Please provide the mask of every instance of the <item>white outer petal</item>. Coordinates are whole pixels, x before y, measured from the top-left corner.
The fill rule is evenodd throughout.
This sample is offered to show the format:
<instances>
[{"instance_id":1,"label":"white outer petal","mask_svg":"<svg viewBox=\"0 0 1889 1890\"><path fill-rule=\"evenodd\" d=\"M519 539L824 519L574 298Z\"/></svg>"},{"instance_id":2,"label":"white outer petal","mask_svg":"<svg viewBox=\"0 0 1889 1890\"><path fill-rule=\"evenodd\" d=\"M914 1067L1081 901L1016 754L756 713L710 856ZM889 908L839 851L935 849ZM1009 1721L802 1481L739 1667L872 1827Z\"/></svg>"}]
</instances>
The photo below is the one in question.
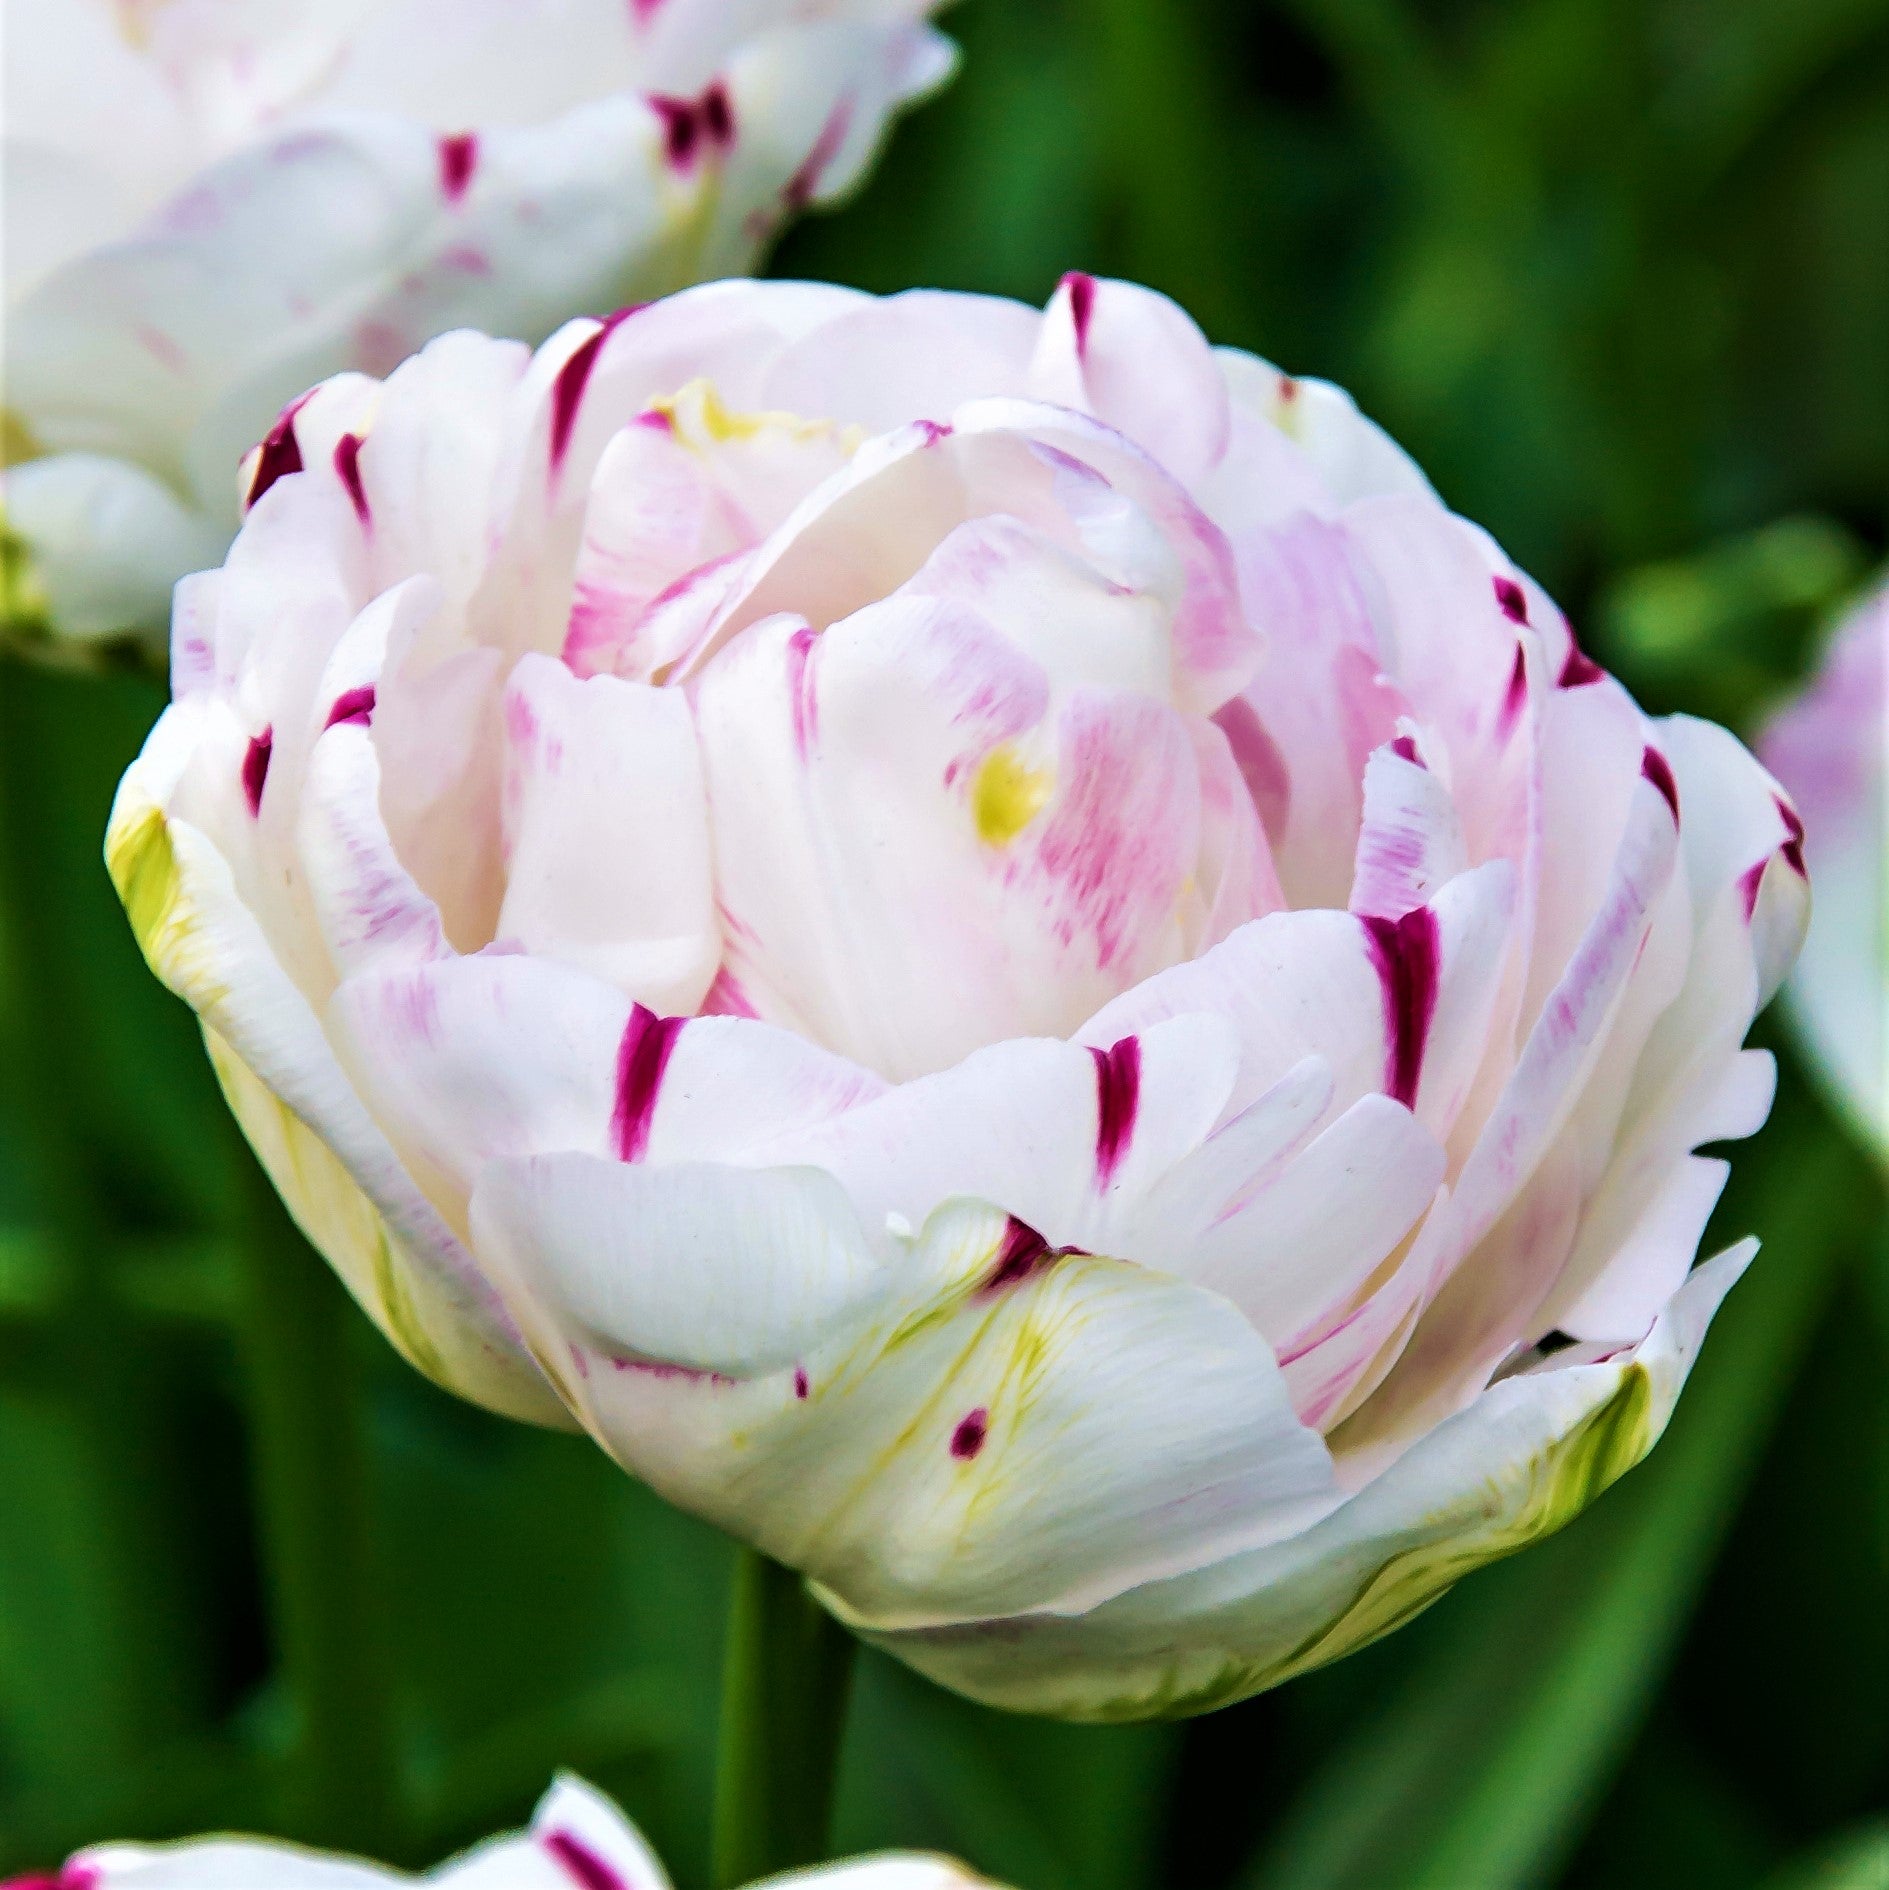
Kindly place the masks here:
<instances>
[{"instance_id":1,"label":"white outer petal","mask_svg":"<svg viewBox=\"0 0 1889 1890\"><path fill-rule=\"evenodd\" d=\"M228 864L199 828L164 811L193 742L201 698L171 707L119 788L106 838L107 862L148 961L159 978L198 1012L229 1098L291 1208L366 1309L414 1363L465 1395L513 1415L551 1423L564 1421L543 1383L522 1356L509 1321L469 1256L413 1182L342 1071L308 1001L284 971L255 918L236 893Z\"/></svg>"},{"instance_id":2,"label":"white outer petal","mask_svg":"<svg viewBox=\"0 0 1889 1890\"><path fill-rule=\"evenodd\" d=\"M1497 1382L1324 1520L1291 1539L1174 1580L1142 1586L1082 1616L1038 1614L955 1627L867 1635L928 1676L991 1705L1081 1719L1113 1721L1207 1711L1346 1653L1401 1624L1470 1570L1560 1526L1650 1448L1664 1428L1712 1315L1756 1248L1748 1241L1698 1268L1640 1345L1605 1363L1544 1369Z\"/></svg>"},{"instance_id":3,"label":"white outer petal","mask_svg":"<svg viewBox=\"0 0 1889 1890\"><path fill-rule=\"evenodd\" d=\"M0 506L6 525L25 541L48 618L63 636L86 640L136 633L155 641L169 622L173 584L183 573L216 564L224 551L226 535L180 499L168 485L130 461L76 451L18 463L0 476Z\"/></svg>"}]
</instances>

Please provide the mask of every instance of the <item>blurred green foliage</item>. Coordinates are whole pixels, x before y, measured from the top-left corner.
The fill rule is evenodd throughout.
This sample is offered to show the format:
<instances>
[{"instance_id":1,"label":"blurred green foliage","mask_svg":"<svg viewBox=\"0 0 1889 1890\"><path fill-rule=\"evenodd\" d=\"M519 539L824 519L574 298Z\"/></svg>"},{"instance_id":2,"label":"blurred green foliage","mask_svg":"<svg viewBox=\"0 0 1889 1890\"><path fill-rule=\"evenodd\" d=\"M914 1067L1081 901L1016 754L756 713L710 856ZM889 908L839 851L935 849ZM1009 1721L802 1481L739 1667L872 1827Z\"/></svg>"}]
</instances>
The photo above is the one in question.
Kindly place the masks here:
<instances>
[{"instance_id":1,"label":"blurred green foliage","mask_svg":"<svg viewBox=\"0 0 1889 1890\"><path fill-rule=\"evenodd\" d=\"M949 19L967 54L956 88L905 125L863 196L790 237L775 268L888 290L919 282L1044 298L1067 267L1138 276L1177 295L1215 336L1342 382L1575 613L1585 639L1656 707L1689 706L1746 728L1807 664L1814 631L1882 554L1889 452L1889 3L1869 0L963 0ZM438 1395L395 1361L313 1263L276 1234L294 1317L256 1318L254 1192L185 1014L144 975L96 860L110 790L160 703L146 683L0 670L0 1873L96 1838L254 1824L424 1861L523 1814L556 1765L619 1793L691 1885L703 1881L726 1546L625 1480L583 1441L510 1427ZM1717 1231L1763 1233L1769 1250L1725 1312L1669 1438L1650 1462L1555 1542L1472 1579L1412 1627L1339 1667L1188 1727L1101 1731L1013 1721L963 1705L875 1658L863 1659L839 1787L838 1845L939 1844L1026 1890L1812 1890L1881 1890L1889 1871L1889 1261L1881 1175L1824 1115L1788 1048L1774 1123L1743 1152ZM342 1420L367 1482L352 1519L303 1486L307 1419L252 1394L272 1370Z\"/></svg>"}]
</instances>

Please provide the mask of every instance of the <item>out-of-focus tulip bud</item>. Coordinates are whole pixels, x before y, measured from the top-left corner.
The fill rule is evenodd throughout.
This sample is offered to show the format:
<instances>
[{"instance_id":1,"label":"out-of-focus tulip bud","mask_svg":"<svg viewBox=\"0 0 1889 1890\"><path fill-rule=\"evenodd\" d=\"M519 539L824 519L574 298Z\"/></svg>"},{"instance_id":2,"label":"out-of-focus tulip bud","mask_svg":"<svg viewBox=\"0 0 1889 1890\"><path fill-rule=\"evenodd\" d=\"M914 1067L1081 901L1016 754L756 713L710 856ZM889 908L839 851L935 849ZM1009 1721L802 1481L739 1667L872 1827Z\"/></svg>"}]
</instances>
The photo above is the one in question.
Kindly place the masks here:
<instances>
[{"instance_id":1,"label":"out-of-focus tulip bud","mask_svg":"<svg viewBox=\"0 0 1889 1890\"><path fill-rule=\"evenodd\" d=\"M1861 603L1834 633L1818 672L1800 696L1775 716L1759 743L1764 759L1789 789L1803 822L1795 838L1816 879L1816 909L1800 962L1785 991L1788 1008L1833 1096L1877 1150L1889 1156L1889 834L1889 585Z\"/></svg>"},{"instance_id":2,"label":"out-of-focus tulip bud","mask_svg":"<svg viewBox=\"0 0 1889 1890\"><path fill-rule=\"evenodd\" d=\"M79 1853L56 1876L19 1879L0 1890L386 1890L418 1883L460 1890L670 1890L670 1878L640 1835L607 1798L574 1778L562 1778L545 1794L527 1832L492 1839L420 1878L353 1858L332 1856L264 1840L213 1838L161 1845L105 1845ZM999 1890L947 1858L887 1853L767 1879L778 1890L799 1886L838 1890Z\"/></svg>"},{"instance_id":3,"label":"out-of-focus tulip bud","mask_svg":"<svg viewBox=\"0 0 1889 1890\"><path fill-rule=\"evenodd\" d=\"M4 600L12 633L84 641L143 631L161 641L176 577L221 559L238 518L238 461L288 398L344 368L382 375L438 331L468 324L539 338L570 317L745 269L788 214L857 180L895 108L949 71L950 46L922 22L931 0L290 0L266 7L193 0L8 0L4 163L6 176L4 504L15 572Z\"/></svg>"},{"instance_id":4,"label":"out-of-focus tulip bud","mask_svg":"<svg viewBox=\"0 0 1889 1890\"><path fill-rule=\"evenodd\" d=\"M575 1419L659 1491L798 1569L842 1618L946 1684L1008 1706L1100 1718L1202 1710L1381 1635L1471 1568L1562 1524L1654 1443L1744 1248L1692 1265L1727 1165L1694 1149L1756 1130L1771 1105L1773 1064L1741 1040L1795 952L1807 903L1789 803L1733 737L1686 716L1653 721L1579 647L1559 612L1338 390L1209 346L1177 307L1142 289L1072 276L1044 312L973 296L723 283L525 348L454 334L380 382L333 380L278 424L228 565L179 589L172 705L120 789L107 854L152 966L199 1011L231 1104L301 1223L409 1359L500 1411Z\"/></svg>"}]
</instances>

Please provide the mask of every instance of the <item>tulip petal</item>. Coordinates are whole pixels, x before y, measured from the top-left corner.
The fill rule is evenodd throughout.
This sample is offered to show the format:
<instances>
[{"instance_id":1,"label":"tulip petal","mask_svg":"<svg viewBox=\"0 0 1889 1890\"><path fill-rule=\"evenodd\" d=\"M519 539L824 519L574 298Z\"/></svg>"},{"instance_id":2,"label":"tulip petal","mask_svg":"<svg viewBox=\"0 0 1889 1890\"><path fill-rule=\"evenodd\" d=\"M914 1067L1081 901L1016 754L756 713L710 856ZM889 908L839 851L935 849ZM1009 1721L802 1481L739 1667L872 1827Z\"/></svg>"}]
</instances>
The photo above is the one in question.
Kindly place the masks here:
<instances>
[{"instance_id":1,"label":"tulip petal","mask_svg":"<svg viewBox=\"0 0 1889 1890\"><path fill-rule=\"evenodd\" d=\"M668 1019L661 1057L634 1068L636 1045L660 1023L614 986L574 968L524 955L486 955L442 961L397 975L356 978L339 987L329 1012L339 1055L389 1134L447 1212L461 1223L478 1172L492 1158L564 1151L621 1155L627 1139L650 1162L746 1161L779 1140L868 1101L884 1088L876 1077L786 1032L737 1018Z\"/></svg>"},{"instance_id":2,"label":"tulip petal","mask_svg":"<svg viewBox=\"0 0 1889 1890\"><path fill-rule=\"evenodd\" d=\"M1422 1439L1332 1514L1294 1538L1169 1582L1147 1584L1083 1616L1033 1615L905 1632L865 1632L920 1672L988 1704L1087 1720L1119 1721L1208 1711L1364 1646L1420 1611L1466 1573L1564 1525L1651 1448L1663 1429L1713 1313L1756 1249L1746 1242L1696 1270L1643 1342L1602 1363L1558 1366L1504 1379Z\"/></svg>"},{"instance_id":3,"label":"tulip petal","mask_svg":"<svg viewBox=\"0 0 1889 1890\"><path fill-rule=\"evenodd\" d=\"M719 963L722 942L715 917L707 813L693 722L682 696L606 675L579 680L553 658L531 655L522 660L506 687L504 714L508 738L503 803L508 875L496 932L507 944L592 971L663 1015L690 1013L700 1005ZM598 873L599 852L607 859L636 862L634 871Z\"/></svg>"},{"instance_id":4,"label":"tulip petal","mask_svg":"<svg viewBox=\"0 0 1889 1890\"><path fill-rule=\"evenodd\" d=\"M273 956L256 920L236 894L228 865L198 828L163 811L181 751L189 741L187 704L169 710L167 742L149 746L121 785L107 834L107 864L155 975L197 1011L231 1106L300 1225L395 1345L429 1376L492 1408L542 1422L561 1422L557 1407L519 1349L511 1324L472 1260L419 1191L341 1071L308 1003Z\"/></svg>"},{"instance_id":5,"label":"tulip petal","mask_svg":"<svg viewBox=\"0 0 1889 1890\"><path fill-rule=\"evenodd\" d=\"M542 1359L571 1358L563 1389L595 1436L656 1488L810 1573L853 1617L884 1622L950 1619L1022 1607L1084 1608L1155 1569L1199 1566L1240 1539L1265 1540L1300 1527L1333 1500L1324 1447L1293 1418L1266 1347L1227 1302L1150 1270L1085 1255L1050 1256L1028 1272L1004 1267L1009 1217L973 1203L950 1204L878 1260L841 1190L816 1170L652 1169L568 1156L492 1165L475 1195L474 1225ZM746 1308L790 1304L793 1335L812 1342L796 1364L781 1356L782 1326ZM688 1357L663 1361L664 1342Z\"/></svg>"},{"instance_id":6,"label":"tulip petal","mask_svg":"<svg viewBox=\"0 0 1889 1890\"><path fill-rule=\"evenodd\" d=\"M130 461L95 453L67 452L11 465L0 478L5 523L26 545L47 618L66 638L93 639L160 630L168 620L173 584L181 573L214 563L224 547L224 534L188 507L162 480Z\"/></svg>"},{"instance_id":7,"label":"tulip petal","mask_svg":"<svg viewBox=\"0 0 1889 1890\"><path fill-rule=\"evenodd\" d=\"M696 698L732 974L760 1015L790 1025L893 1077L944 1067L994 1038L1067 1032L1100 1001L1179 952L1177 898L1199 852L1199 771L1179 716L1144 697L1079 689L1049 715L1043 672L1002 644L983 620L960 607L904 596L864 610L818 634L788 618L754 625L700 678Z\"/></svg>"}]
</instances>

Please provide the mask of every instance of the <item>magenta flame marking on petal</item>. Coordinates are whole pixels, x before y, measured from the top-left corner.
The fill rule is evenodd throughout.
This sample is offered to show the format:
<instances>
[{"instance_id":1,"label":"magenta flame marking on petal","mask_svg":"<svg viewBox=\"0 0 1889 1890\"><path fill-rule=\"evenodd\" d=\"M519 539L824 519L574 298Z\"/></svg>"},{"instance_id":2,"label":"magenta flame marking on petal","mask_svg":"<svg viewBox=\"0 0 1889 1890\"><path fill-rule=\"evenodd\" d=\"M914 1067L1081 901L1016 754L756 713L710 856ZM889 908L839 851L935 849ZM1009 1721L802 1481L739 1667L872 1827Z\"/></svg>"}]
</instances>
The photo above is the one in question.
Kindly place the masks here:
<instances>
[{"instance_id":1,"label":"magenta flame marking on petal","mask_svg":"<svg viewBox=\"0 0 1889 1890\"><path fill-rule=\"evenodd\" d=\"M1498 576L1493 579L1494 594L1498 605L1504 616L1516 624L1526 626L1529 622L1525 594L1521 586L1511 578Z\"/></svg>"},{"instance_id":2,"label":"magenta flame marking on petal","mask_svg":"<svg viewBox=\"0 0 1889 1890\"><path fill-rule=\"evenodd\" d=\"M77 1890L90 1890L97 1880L88 1870L83 1885L73 1873L73 1867L69 1865L59 1874L35 1873L7 1879L0 1883L0 1890L65 1890L69 1882Z\"/></svg>"},{"instance_id":3,"label":"magenta flame marking on petal","mask_svg":"<svg viewBox=\"0 0 1889 1890\"><path fill-rule=\"evenodd\" d=\"M1568 653L1558 678L1557 687L1568 689L1589 686L1606 680L1607 672L1580 649L1571 638Z\"/></svg>"},{"instance_id":4,"label":"magenta flame marking on petal","mask_svg":"<svg viewBox=\"0 0 1889 1890\"><path fill-rule=\"evenodd\" d=\"M992 1265L977 1289L980 1295L989 1295L1019 1284L1079 1250L1068 1247L1050 1248L1041 1233L1015 1216L1007 1216L1004 1234L993 1254Z\"/></svg>"},{"instance_id":5,"label":"magenta flame marking on petal","mask_svg":"<svg viewBox=\"0 0 1889 1890\"><path fill-rule=\"evenodd\" d=\"M782 188L781 197L783 204L791 211L803 210L813 199L825 174L844 143L855 105L854 97L849 93L841 98L829 115L807 156Z\"/></svg>"},{"instance_id":6,"label":"magenta flame marking on petal","mask_svg":"<svg viewBox=\"0 0 1889 1890\"><path fill-rule=\"evenodd\" d=\"M962 1462L974 1459L982 1450L988 1434L988 1410L980 1405L964 1416L954 1429L950 1444L951 1455Z\"/></svg>"},{"instance_id":7,"label":"magenta flame marking on petal","mask_svg":"<svg viewBox=\"0 0 1889 1890\"><path fill-rule=\"evenodd\" d=\"M1789 866L1801 877L1808 877L1803 847L1805 827L1795 808L1781 796L1773 795L1774 805L1786 828L1787 838L1779 850Z\"/></svg>"},{"instance_id":8,"label":"magenta flame marking on petal","mask_svg":"<svg viewBox=\"0 0 1889 1890\"><path fill-rule=\"evenodd\" d=\"M1441 936L1433 910L1421 905L1395 919L1374 915L1362 918L1372 957L1381 981L1387 1040L1385 1091L1394 1100L1414 1108L1430 1028L1436 1006Z\"/></svg>"},{"instance_id":9,"label":"magenta flame marking on petal","mask_svg":"<svg viewBox=\"0 0 1889 1890\"><path fill-rule=\"evenodd\" d=\"M333 457L335 469L349 496L359 520L363 526L370 524L370 510L359 465L359 458L363 441L360 435L349 432L343 434L337 442Z\"/></svg>"},{"instance_id":10,"label":"magenta flame marking on petal","mask_svg":"<svg viewBox=\"0 0 1889 1890\"><path fill-rule=\"evenodd\" d=\"M718 78L706 88L697 102L697 109L704 133L711 144L725 150L735 141L736 127L732 103L724 83Z\"/></svg>"},{"instance_id":11,"label":"magenta flame marking on petal","mask_svg":"<svg viewBox=\"0 0 1889 1890\"><path fill-rule=\"evenodd\" d=\"M1651 783L1666 801L1676 823L1680 816L1679 794L1676 781L1668 761L1658 750L1648 746L1643 750L1641 776Z\"/></svg>"},{"instance_id":12,"label":"magenta flame marking on petal","mask_svg":"<svg viewBox=\"0 0 1889 1890\"><path fill-rule=\"evenodd\" d=\"M247 804L252 818L258 816L271 761L273 746L273 726L266 727L248 743L241 768L241 780Z\"/></svg>"},{"instance_id":13,"label":"magenta flame marking on petal","mask_svg":"<svg viewBox=\"0 0 1889 1890\"><path fill-rule=\"evenodd\" d=\"M797 1367L794 1376L794 1388L796 1399L803 1401L808 1398L810 1391L809 1377L804 1367Z\"/></svg>"},{"instance_id":14,"label":"magenta flame marking on petal","mask_svg":"<svg viewBox=\"0 0 1889 1890\"><path fill-rule=\"evenodd\" d=\"M611 1125L613 1145L620 1161L639 1162L646 1152L664 1071L687 1018L675 1017L660 1018L641 1004L635 1005L619 1046L616 1071L616 1098Z\"/></svg>"},{"instance_id":15,"label":"magenta flame marking on petal","mask_svg":"<svg viewBox=\"0 0 1889 1890\"><path fill-rule=\"evenodd\" d=\"M1097 287L1093 276L1082 272L1068 272L1062 279L1062 285L1068 292L1078 354L1086 352Z\"/></svg>"},{"instance_id":16,"label":"magenta flame marking on petal","mask_svg":"<svg viewBox=\"0 0 1889 1890\"><path fill-rule=\"evenodd\" d=\"M550 465L553 476L560 469L569 447L584 392L604 343L617 326L638 310L628 306L603 319L596 331L579 344L560 369L553 386L550 437Z\"/></svg>"},{"instance_id":17,"label":"magenta flame marking on petal","mask_svg":"<svg viewBox=\"0 0 1889 1890\"><path fill-rule=\"evenodd\" d=\"M375 685L369 684L349 689L337 697L331 707L323 728L328 728L344 722L369 723L376 705L377 693Z\"/></svg>"},{"instance_id":18,"label":"magenta flame marking on petal","mask_svg":"<svg viewBox=\"0 0 1889 1890\"><path fill-rule=\"evenodd\" d=\"M1513 732L1527 700L1527 668L1525 648L1518 640L1515 655L1498 720L1499 730L1504 739Z\"/></svg>"},{"instance_id":19,"label":"magenta flame marking on petal","mask_svg":"<svg viewBox=\"0 0 1889 1890\"><path fill-rule=\"evenodd\" d=\"M245 510L252 509L279 478L303 471L303 460L294 425L295 417L312 396L312 390L285 407L263 440L245 503Z\"/></svg>"},{"instance_id":20,"label":"magenta flame marking on petal","mask_svg":"<svg viewBox=\"0 0 1889 1890\"><path fill-rule=\"evenodd\" d=\"M557 1830L544 1834L539 1840L543 1849L582 1890L630 1890L627 1881L619 1871L587 1844L568 1831Z\"/></svg>"},{"instance_id":21,"label":"magenta flame marking on petal","mask_svg":"<svg viewBox=\"0 0 1889 1890\"><path fill-rule=\"evenodd\" d=\"M725 962L718 970L698 1009L697 1015L715 1015L757 1019L759 1012L734 973Z\"/></svg>"},{"instance_id":22,"label":"magenta flame marking on petal","mask_svg":"<svg viewBox=\"0 0 1889 1890\"><path fill-rule=\"evenodd\" d=\"M1390 745L1392 752L1402 759L1420 767L1424 765L1413 738L1407 735L1399 735Z\"/></svg>"},{"instance_id":23,"label":"magenta flame marking on petal","mask_svg":"<svg viewBox=\"0 0 1889 1890\"><path fill-rule=\"evenodd\" d=\"M663 4L663 0L630 0L630 10L634 21L640 27L645 27L653 20Z\"/></svg>"},{"instance_id":24,"label":"magenta flame marking on petal","mask_svg":"<svg viewBox=\"0 0 1889 1890\"><path fill-rule=\"evenodd\" d=\"M134 330L135 338L147 352L170 372L180 375L188 374L190 365L189 357L184 349L167 333L147 323L139 323Z\"/></svg>"},{"instance_id":25,"label":"magenta flame marking on petal","mask_svg":"<svg viewBox=\"0 0 1889 1890\"><path fill-rule=\"evenodd\" d=\"M633 1373L657 1380L728 1386L737 1382L733 1377L712 1369L674 1362L611 1354L609 1362L618 1373Z\"/></svg>"},{"instance_id":26,"label":"magenta flame marking on petal","mask_svg":"<svg viewBox=\"0 0 1889 1890\"><path fill-rule=\"evenodd\" d=\"M796 751L802 762L807 761L818 738L818 701L812 670L816 634L810 626L803 625L790 635L786 648L787 678Z\"/></svg>"},{"instance_id":27,"label":"magenta flame marking on petal","mask_svg":"<svg viewBox=\"0 0 1889 1890\"><path fill-rule=\"evenodd\" d=\"M1291 777L1283 754L1246 697L1234 697L1215 711L1212 720L1225 737L1268 839L1276 844L1284 832L1291 805Z\"/></svg>"},{"instance_id":28,"label":"magenta flame marking on petal","mask_svg":"<svg viewBox=\"0 0 1889 1890\"><path fill-rule=\"evenodd\" d=\"M1108 1185L1133 1136L1139 1098L1141 1059L1139 1039L1132 1035L1119 1040L1107 1050L1091 1046L1090 1054L1095 1063L1097 1087L1097 1124L1096 1161L1098 1186Z\"/></svg>"},{"instance_id":29,"label":"magenta flame marking on petal","mask_svg":"<svg viewBox=\"0 0 1889 1890\"><path fill-rule=\"evenodd\" d=\"M439 137L438 153L440 188L447 201L455 204L462 200L471 182L478 162L479 148L477 134L461 133Z\"/></svg>"},{"instance_id":30,"label":"magenta flame marking on petal","mask_svg":"<svg viewBox=\"0 0 1889 1890\"><path fill-rule=\"evenodd\" d=\"M1754 916L1764 875L1769 864L1769 856L1753 864L1740 878L1739 887L1745 920L1749 924Z\"/></svg>"},{"instance_id":31,"label":"magenta flame marking on petal","mask_svg":"<svg viewBox=\"0 0 1889 1890\"><path fill-rule=\"evenodd\" d=\"M647 102L661 120L664 138L664 154L671 167L678 170L687 169L693 161L698 141L698 121L694 102L669 95L650 94Z\"/></svg>"},{"instance_id":32,"label":"magenta flame marking on petal","mask_svg":"<svg viewBox=\"0 0 1889 1890\"><path fill-rule=\"evenodd\" d=\"M573 1366L579 1378L588 1380L590 1374L589 1359L585 1352L574 1342L567 1342L567 1350Z\"/></svg>"}]
</instances>

